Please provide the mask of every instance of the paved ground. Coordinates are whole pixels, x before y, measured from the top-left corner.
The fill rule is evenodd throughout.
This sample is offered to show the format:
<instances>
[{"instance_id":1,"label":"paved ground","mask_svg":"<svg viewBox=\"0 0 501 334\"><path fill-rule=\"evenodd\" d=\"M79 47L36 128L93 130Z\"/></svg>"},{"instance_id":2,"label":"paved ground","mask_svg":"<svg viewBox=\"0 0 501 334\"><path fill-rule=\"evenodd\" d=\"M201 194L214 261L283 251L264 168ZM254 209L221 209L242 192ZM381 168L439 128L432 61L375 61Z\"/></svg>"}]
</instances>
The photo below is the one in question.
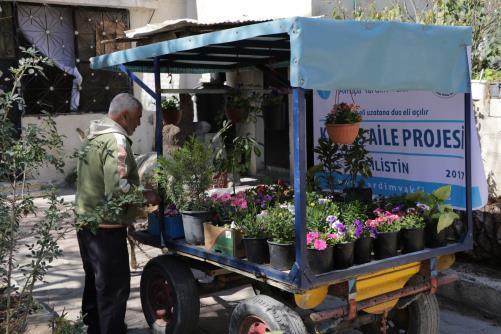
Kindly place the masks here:
<instances>
[{"instance_id":1,"label":"paved ground","mask_svg":"<svg viewBox=\"0 0 501 334\"><path fill-rule=\"evenodd\" d=\"M53 263L53 267L45 277L45 282L38 284L35 294L41 300L52 306L57 313L67 312L70 319L76 319L79 315L81 296L83 285L83 274L75 232L71 231L61 243L64 255ZM244 288L222 292L213 297L201 298L201 305L200 333L215 333L222 334L227 333L227 324L232 309L239 300L247 298L253 295L253 291L249 286ZM487 320L483 320L459 314L453 310L443 309L441 315L441 334L501 334L501 327L497 327ZM142 313L139 294L139 285L141 270L132 272L131 291L126 318L130 334L150 333ZM144 266L149 259L159 254L159 250L142 246L144 251L137 250L137 256L140 266ZM25 224L33 223L37 219L30 219ZM67 199L71 199L70 195Z\"/></svg>"}]
</instances>

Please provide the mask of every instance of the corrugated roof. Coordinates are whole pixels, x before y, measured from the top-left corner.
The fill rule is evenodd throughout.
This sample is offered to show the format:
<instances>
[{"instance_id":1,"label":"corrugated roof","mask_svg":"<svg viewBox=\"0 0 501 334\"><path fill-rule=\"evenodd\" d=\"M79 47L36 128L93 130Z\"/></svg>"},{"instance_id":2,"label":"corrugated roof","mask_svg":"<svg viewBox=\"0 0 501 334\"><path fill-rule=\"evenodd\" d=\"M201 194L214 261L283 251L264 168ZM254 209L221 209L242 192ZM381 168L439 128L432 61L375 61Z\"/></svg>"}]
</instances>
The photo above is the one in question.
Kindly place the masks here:
<instances>
[{"instance_id":1,"label":"corrugated roof","mask_svg":"<svg viewBox=\"0 0 501 334\"><path fill-rule=\"evenodd\" d=\"M202 32L212 31L251 24L263 22L272 20L272 18L268 19L252 20L235 20L213 21L200 21L195 19L181 18L182 19L171 20L167 20L163 22L155 24L148 24L142 27L125 31L126 37L128 38L135 39L153 36L160 33L165 33L188 30L193 28Z\"/></svg>"}]
</instances>

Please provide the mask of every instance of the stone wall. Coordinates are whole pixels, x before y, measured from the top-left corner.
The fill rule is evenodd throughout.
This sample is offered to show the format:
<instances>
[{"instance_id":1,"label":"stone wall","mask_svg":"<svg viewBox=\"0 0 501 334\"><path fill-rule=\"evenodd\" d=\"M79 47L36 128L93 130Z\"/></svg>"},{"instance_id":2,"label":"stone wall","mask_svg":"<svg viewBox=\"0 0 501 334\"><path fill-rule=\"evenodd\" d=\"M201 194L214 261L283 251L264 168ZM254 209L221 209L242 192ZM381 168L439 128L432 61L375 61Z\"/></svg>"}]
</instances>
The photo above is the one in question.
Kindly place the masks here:
<instances>
[{"instance_id":1,"label":"stone wall","mask_svg":"<svg viewBox=\"0 0 501 334\"><path fill-rule=\"evenodd\" d=\"M501 265L501 201L489 204L480 210L474 211L474 248L471 254L476 258L491 263Z\"/></svg>"}]
</instances>

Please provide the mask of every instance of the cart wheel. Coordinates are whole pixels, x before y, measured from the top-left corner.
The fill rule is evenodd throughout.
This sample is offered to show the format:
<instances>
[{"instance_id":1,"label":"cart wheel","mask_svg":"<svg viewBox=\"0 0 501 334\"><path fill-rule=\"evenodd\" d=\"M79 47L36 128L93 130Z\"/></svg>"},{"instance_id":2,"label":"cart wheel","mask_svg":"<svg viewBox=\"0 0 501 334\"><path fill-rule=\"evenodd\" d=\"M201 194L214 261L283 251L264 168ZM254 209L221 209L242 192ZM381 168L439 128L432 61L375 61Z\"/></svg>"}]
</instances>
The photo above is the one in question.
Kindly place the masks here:
<instances>
[{"instance_id":1,"label":"cart wheel","mask_svg":"<svg viewBox=\"0 0 501 334\"><path fill-rule=\"evenodd\" d=\"M145 267L141 276L140 289L140 293L142 309L148 324L152 329L154 334L178 334L191 333L195 332L198 328L200 305L196 282L189 268L181 261L171 256L160 256L149 261Z\"/></svg>"},{"instance_id":2,"label":"cart wheel","mask_svg":"<svg viewBox=\"0 0 501 334\"><path fill-rule=\"evenodd\" d=\"M282 303L266 295L258 295L254 297L240 302L234 310L231 316L229 330L229 334L261 334L275 331L279 331L284 334L306 334L307 332L302 320L297 313Z\"/></svg>"},{"instance_id":3,"label":"cart wheel","mask_svg":"<svg viewBox=\"0 0 501 334\"><path fill-rule=\"evenodd\" d=\"M439 332L440 312L438 302L434 294L423 294L406 307L401 309L395 308L389 312L387 322L387 333L390 334L438 334ZM360 328L364 334L374 334L381 333L381 323L373 323Z\"/></svg>"}]
</instances>

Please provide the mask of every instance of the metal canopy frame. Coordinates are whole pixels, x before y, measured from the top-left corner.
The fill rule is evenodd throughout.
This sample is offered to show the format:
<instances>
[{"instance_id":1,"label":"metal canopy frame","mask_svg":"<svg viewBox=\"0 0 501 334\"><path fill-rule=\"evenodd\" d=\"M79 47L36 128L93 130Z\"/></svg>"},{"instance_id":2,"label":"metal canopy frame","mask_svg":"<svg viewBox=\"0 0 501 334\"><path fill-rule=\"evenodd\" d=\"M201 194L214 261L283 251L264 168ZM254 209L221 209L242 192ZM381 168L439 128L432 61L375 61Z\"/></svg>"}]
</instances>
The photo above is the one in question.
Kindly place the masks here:
<instances>
[{"instance_id":1,"label":"metal canopy frame","mask_svg":"<svg viewBox=\"0 0 501 334\"><path fill-rule=\"evenodd\" d=\"M286 272L274 269L267 265L260 265L236 258L208 251L201 247L190 245L180 240L167 239L163 226L163 217L159 217L161 236L159 240L138 234L138 239L155 247L165 247L182 255L194 257L200 260L218 264L226 268L233 268L238 272L253 278L263 280L290 292L300 292L327 284L332 284L354 278L360 275L366 274L412 262L435 258L439 256L467 250L473 248L471 191L472 187L471 166L471 93L464 93L465 119L465 163L467 231L460 242L437 248L402 255L317 275L311 273L306 256L306 152L305 89L291 86L292 91L293 105L293 120L291 128L293 135L295 227L296 246L295 250L296 260L290 272ZM251 66L262 70L284 62L290 62L290 45L289 34L280 33L263 36L254 37L216 45L196 46L192 49L162 54L149 58L127 62L126 66L122 63L113 65L127 74L142 88L156 100L156 129L155 134L157 155L162 156L161 105L161 91L160 72L166 68L189 68L194 71L209 68L219 71L228 71ZM155 90L150 88L134 75L133 70L138 66L143 67L143 72L153 72L155 79ZM163 211L163 200L159 210L159 216ZM465 57L467 51L465 46Z\"/></svg>"}]
</instances>

